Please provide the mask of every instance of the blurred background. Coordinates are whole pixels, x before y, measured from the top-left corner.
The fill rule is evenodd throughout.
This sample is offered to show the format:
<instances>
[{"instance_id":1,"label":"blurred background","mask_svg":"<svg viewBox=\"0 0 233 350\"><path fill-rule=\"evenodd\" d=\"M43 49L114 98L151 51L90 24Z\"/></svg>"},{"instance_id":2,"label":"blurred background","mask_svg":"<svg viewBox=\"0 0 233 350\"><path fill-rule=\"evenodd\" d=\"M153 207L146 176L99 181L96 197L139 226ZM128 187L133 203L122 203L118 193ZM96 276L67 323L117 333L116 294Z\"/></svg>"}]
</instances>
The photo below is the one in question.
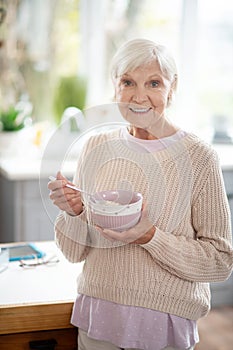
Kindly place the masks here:
<instances>
[{"instance_id":1,"label":"blurred background","mask_svg":"<svg viewBox=\"0 0 233 350\"><path fill-rule=\"evenodd\" d=\"M66 151L86 127L98 123L117 120L112 103L114 94L110 74L110 61L117 48L127 40L139 37L150 39L165 45L170 49L178 65L179 78L178 91L174 105L169 112L175 124L198 135L218 147L228 198L233 212L233 83L233 2L229 0L218 2L209 0L77 0L0 0L0 226L0 242L45 240L53 239L53 223L58 211L49 199L47 186L49 174L55 176L59 169L72 180L77 161L77 148L73 150L65 163ZM83 140L79 140L76 144L78 149Z\"/></svg>"},{"instance_id":2,"label":"blurred background","mask_svg":"<svg viewBox=\"0 0 233 350\"><path fill-rule=\"evenodd\" d=\"M230 207L233 215L233 19L233 0L213 1L209 0L73 0L0 0L0 242L48 241L54 239L53 224L59 210L50 202L47 186L49 174L55 176L59 168L71 181L76 167L76 148L71 158L64 162L65 154L73 140L78 139L77 145L83 142L78 137L86 121L81 111L90 111L90 119L94 118L97 123L103 121L116 121L111 104L113 97L113 90L110 78L109 66L111 58L119 46L127 40L139 37L151 39L167 46L171 51L178 65L179 79L178 91L174 105L169 112L174 123L182 128L193 132L207 141L213 144L219 154ZM226 282L211 284L212 298L212 306L230 306L219 315L211 314L208 323L204 318L201 330L201 343L197 346L197 350L232 350L233 274ZM72 120L74 114L79 117ZM96 109L96 105L102 106Z\"/></svg>"},{"instance_id":3,"label":"blurred background","mask_svg":"<svg viewBox=\"0 0 233 350\"><path fill-rule=\"evenodd\" d=\"M207 141L212 143L219 153L229 204L233 214L233 23L233 2L229 0L214 1L210 0L26 0L0 0L0 226L0 242L46 241L54 239L54 220L59 212L50 200L47 186L49 174L55 176L59 168L71 181L76 168L77 148L65 162L66 151L76 138L76 146L80 147L83 140L78 138L85 121L79 111L92 111L88 114L98 124L115 118L112 107L113 91L109 69L111 59L117 48L127 40L139 37L150 39L167 46L173 54L178 66L179 78L178 90L175 102L169 111L170 118L182 128L193 132ZM227 282L212 285L213 305L233 305L233 275ZM74 113L77 119L71 120Z\"/></svg>"},{"instance_id":4,"label":"blurred background","mask_svg":"<svg viewBox=\"0 0 233 350\"><path fill-rule=\"evenodd\" d=\"M225 142L232 141L233 127L233 5L231 0L224 0L220 2L191 0L101 0L97 1L91 0L0 0L0 110L5 110L21 101L32 104L31 121L37 129L37 139L33 141L39 144L41 136L38 132L39 124L41 134L50 124L59 123L63 112L67 105L74 105L81 109L100 104L111 102L113 96L108 63L118 46L127 40L137 37L152 39L168 46L176 59L179 72L179 85L174 114L177 123L199 134L205 138Z\"/></svg>"}]
</instances>

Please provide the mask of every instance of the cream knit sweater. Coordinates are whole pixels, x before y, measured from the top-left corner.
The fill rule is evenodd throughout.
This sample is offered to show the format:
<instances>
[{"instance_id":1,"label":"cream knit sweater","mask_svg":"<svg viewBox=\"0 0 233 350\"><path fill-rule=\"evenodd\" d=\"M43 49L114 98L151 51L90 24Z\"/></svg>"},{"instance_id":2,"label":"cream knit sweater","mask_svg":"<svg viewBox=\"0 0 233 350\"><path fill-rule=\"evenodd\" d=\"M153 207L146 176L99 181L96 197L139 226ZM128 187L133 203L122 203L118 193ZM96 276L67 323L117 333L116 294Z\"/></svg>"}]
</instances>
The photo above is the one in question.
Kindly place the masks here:
<instances>
[{"instance_id":1,"label":"cream knit sweater","mask_svg":"<svg viewBox=\"0 0 233 350\"><path fill-rule=\"evenodd\" d=\"M209 282L225 280L230 276L233 263L233 255L231 239L230 214L218 158L214 150L194 135L188 134L165 149L153 154L133 151L120 137L120 130L94 136L89 140L79 160L74 182L91 191L131 186L133 190L141 192L147 204L148 214L156 229L155 236L145 245L111 243L100 236L93 226L88 211L84 205L84 210L79 216L73 217L62 211L55 222L56 241L66 258L73 263L85 260L83 271L78 280L78 292L84 294L122 304L145 307L195 320L205 315L210 307L210 297Z\"/></svg>"}]
</instances>

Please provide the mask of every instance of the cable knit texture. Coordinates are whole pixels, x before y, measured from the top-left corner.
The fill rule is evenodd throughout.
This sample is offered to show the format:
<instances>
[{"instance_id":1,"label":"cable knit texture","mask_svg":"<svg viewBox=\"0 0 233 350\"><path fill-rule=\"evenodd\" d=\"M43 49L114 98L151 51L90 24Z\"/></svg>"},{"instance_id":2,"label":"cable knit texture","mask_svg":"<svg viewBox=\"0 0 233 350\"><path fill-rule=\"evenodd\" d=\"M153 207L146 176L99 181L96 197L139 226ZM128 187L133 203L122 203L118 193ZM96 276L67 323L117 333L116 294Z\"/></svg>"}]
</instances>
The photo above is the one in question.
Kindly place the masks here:
<instances>
[{"instance_id":1,"label":"cable knit texture","mask_svg":"<svg viewBox=\"0 0 233 350\"><path fill-rule=\"evenodd\" d=\"M223 281L228 278L232 270L233 260L230 213L217 153L208 145L192 134L188 134L183 138L167 148L154 154L136 152L129 148L120 137L120 131L115 131L91 137L87 144L79 161L74 183L92 191L111 189L129 184L133 185L133 190L141 192L148 208L148 214L156 229L154 237L145 245L127 244L111 244L99 235L93 226L87 208L78 217L72 217L61 211L55 223L56 241L66 258L73 262L85 261L83 271L78 280L78 293L123 304L144 307L195 320L207 314L210 307L210 297L209 282Z\"/></svg>"}]
</instances>

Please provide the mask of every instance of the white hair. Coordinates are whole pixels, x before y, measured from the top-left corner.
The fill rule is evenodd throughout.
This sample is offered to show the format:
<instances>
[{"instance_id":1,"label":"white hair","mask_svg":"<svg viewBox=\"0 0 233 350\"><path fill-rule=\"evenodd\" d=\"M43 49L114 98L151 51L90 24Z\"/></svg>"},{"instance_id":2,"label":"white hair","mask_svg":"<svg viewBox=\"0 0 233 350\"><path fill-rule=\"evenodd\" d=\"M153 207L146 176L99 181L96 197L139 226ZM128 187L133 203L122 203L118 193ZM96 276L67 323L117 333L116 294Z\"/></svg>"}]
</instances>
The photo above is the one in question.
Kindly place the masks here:
<instances>
[{"instance_id":1,"label":"white hair","mask_svg":"<svg viewBox=\"0 0 233 350\"><path fill-rule=\"evenodd\" d=\"M177 87L177 69L176 64L171 54L168 49L164 46L156 43L150 40L144 39L135 39L127 42L120 47L113 57L111 67L111 75L114 83L116 79L126 73L131 72L137 68L153 61L157 61L161 70L162 74L173 84L173 91L176 91Z\"/></svg>"}]
</instances>

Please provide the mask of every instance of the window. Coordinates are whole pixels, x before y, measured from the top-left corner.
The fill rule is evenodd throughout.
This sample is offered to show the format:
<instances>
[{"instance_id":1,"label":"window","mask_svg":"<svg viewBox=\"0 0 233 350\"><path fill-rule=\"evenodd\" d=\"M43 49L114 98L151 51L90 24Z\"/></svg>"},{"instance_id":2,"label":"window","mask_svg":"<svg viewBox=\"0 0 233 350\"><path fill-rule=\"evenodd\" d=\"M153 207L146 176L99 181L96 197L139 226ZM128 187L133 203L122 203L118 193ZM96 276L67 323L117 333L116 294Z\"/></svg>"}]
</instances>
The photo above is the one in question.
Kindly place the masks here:
<instances>
[{"instance_id":1,"label":"window","mask_svg":"<svg viewBox=\"0 0 233 350\"><path fill-rule=\"evenodd\" d=\"M6 34L5 41L7 47L12 49L3 63L8 65L11 79L20 82L19 73L23 78L34 106L35 120L54 119L53 99L58 81L63 75L84 75L88 80L86 106L111 102L113 95L113 89L110 79L109 64L112 56L118 46L125 41L137 37L143 37L157 41L168 46L176 59L179 73L179 82L177 100L171 112L177 124L200 134L210 140L215 135L215 141L225 141L233 135L233 43L233 4L231 0L223 0L219 2L195 0L91 0L61 0L39 1L22 0L8 2L8 11L11 15L8 29L1 32ZM4 82L4 88L9 91L13 84ZM2 101L6 101L4 94L2 92Z\"/></svg>"},{"instance_id":2,"label":"window","mask_svg":"<svg viewBox=\"0 0 233 350\"><path fill-rule=\"evenodd\" d=\"M195 84L196 84L197 100L199 105L198 114L197 127L207 133L215 131L216 142L220 142L222 136L227 142L227 134L233 136L233 41L233 3L229 0L223 0L214 6L212 0L199 1L198 16L198 43L196 57L197 72Z\"/></svg>"},{"instance_id":3,"label":"window","mask_svg":"<svg viewBox=\"0 0 233 350\"><path fill-rule=\"evenodd\" d=\"M233 86L232 82L233 62L233 47L232 43L233 27L233 6L231 0L223 0L216 5L210 0L201 1L195 0L178 0L170 1L166 0L124 1L111 0L98 2L98 6L91 0L82 0L80 10L86 24L81 29L81 36L84 48L83 55L86 66L89 87L88 104L93 105L109 100L113 94L108 70L110 59L118 46L126 40L137 37L143 37L157 41L168 46L173 53L177 63L180 79L178 93L173 114L179 125L191 130L208 139L212 139L217 128L220 133L233 135Z\"/></svg>"}]
</instances>

